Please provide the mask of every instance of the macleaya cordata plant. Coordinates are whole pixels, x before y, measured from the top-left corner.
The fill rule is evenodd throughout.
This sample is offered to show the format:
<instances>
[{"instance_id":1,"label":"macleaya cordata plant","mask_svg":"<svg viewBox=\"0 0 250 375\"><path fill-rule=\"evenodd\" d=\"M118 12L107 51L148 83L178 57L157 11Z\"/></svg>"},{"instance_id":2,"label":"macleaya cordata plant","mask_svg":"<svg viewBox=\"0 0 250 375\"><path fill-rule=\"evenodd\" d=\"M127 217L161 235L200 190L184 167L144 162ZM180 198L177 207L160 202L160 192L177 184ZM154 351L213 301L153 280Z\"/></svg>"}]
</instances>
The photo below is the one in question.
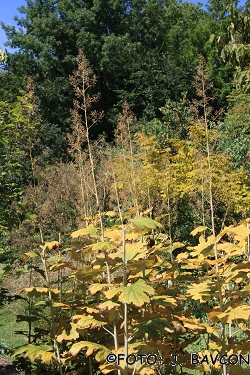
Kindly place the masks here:
<instances>
[{"instance_id":1,"label":"macleaya cordata plant","mask_svg":"<svg viewBox=\"0 0 250 375\"><path fill-rule=\"evenodd\" d=\"M73 123L72 127L74 132L69 137L71 147L71 151L75 156L78 164L81 183L81 187L83 203L88 202L89 188L87 185L87 176L85 175L86 169L84 166L88 157L91 172L94 194L98 213L102 236L103 237L104 230L103 223L103 219L101 211L100 199L98 191L96 173L92 145L90 139L90 129L94 126L99 123L103 116L103 114L91 109L93 105L99 99L99 95L91 93L91 89L95 86L97 80L95 75L93 75L90 65L82 51L80 50L77 59L78 68L69 79L73 87L76 97L74 100L74 108L71 113ZM87 145L87 159L82 149L85 142ZM88 213L87 207L83 210Z\"/></svg>"},{"instance_id":2,"label":"macleaya cordata plant","mask_svg":"<svg viewBox=\"0 0 250 375\"><path fill-rule=\"evenodd\" d=\"M67 247L56 241L43 243L38 251L25 252L23 260L36 260L36 270L42 278L40 284L23 288L20 293L33 299L33 315L26 318L27 322L34 321L28 344L16 349L14 353L20 363L24 363L26 374L42 375L108 374L115 371L118 375L158 375L187 373L197 375L204 373L221 374L221 366L224 375L245 374L240 366L220 363L219 359L211 363L210 353L215 359L224 354L239 353L246 354L250 344L250 340L243 335L249 331L250 308L248 302L250 265L249 261L249 219L245 219L238 225L217 229L214 202L220 188L222 199L226 194L222 184L231 177L231 188L244 198L245 190L237 190L237 185L234 181L235 175L228 172L225 180L220 179L226 173L226 169L218 170L223 163L212 149L213 133L210 128L213 122L210 113L205 60L201 58L195 85L197 89L196 115L189 129L190 141L168 140L169 149L162 149L156 139L137 132L134 142L131 135L132 114L126 105L120 118L116 138L118 151L114 160L109 162L119 215L114 211L102 212L100 202L93 148L88 132L99 119L97 112L91 112L91 104L98 98L92 96L88 90L93 88L94 80L84 55L80 52L78 59L78 71L74 73L71 79L77 97L72 114L74 121L71 146L75 153L80 173L83 203L89 199L86 190L90 193L82 149L85 142L87 158L95 200L95 211L92 215L98 214L99 222L85 222L85 227L71 233L71 244ZM171 209L178 199L191 194L201 194L203 204L202 225L191 232L192 237L200 234L198 245L188 247L172 238L172 214ZM168 235L159 220L152 220L150 208L140 213L140 203L151 206L153 197L155 204L158 193L166 204ZM129 202L131 209L121 211L120 203ZM195 351L198 346L195 363L190 361L190 353ZM153 230L156 242L151 243L146 240ZM106 219L111 219L113 224L105 227ZM127 200L121 194L125 192L130 196ZM198 161L202 162L203 173L198 165ZM234 339L240 330L241 335Z\"/></svg>"},{"instance_id":3,"label":"macleaya cordata plant","mask_svg":"<svg viewBox=\"0 0 250 375\"><path fill-rule=\"evenodd\" d=\"M212 85L208 83L208 78L209 78L206 67L206 63L204 57L200 55L199 65L197 68L197 74L195 78L194 84L196 91L198 99L194 100L194 105L196 117L195 120L197 124L197 127L205 132L205 148L207 163L208 192L209 201L211 218L211 228L212 234L214 241L213 247L214 251L215 263L215 271L217 279L217 283L219 294L219 301L220 311L223 312L223 301L221 285L221 281L219 273L218 262L218 253L216 235L214 211L213 186L213 167L212 163L210 139L209 125L209 121L211 121L211 113L212 109L210 105L210 101L214 98L208 97L208 92L212 87ZM222 353L224 353L226 348L225 325L222 321ZM223 365L223 375L227 375L226 365ZM204 194L204 190L203 179L202 182L202 195ZM201 108L201 116L198 116L198 113Z\"/></svg>"},{"instance_id":4,"label":"macleaya cordata plant","mask_svg":"<svg viewBox=\"0 0 250 375\"><path fill-rule=\"evenodd\" d=\"M116 191L121 190L129 189L127 193L128 197L127 196L128 203L131 199L131 202L136 210L137 216L139 216L139 207L138 184L138 171L136 170L134 146L131 133L132 129L132 125L134 120L134 116L132 112L129 108L128 103L125 102L121 113L119 114L117 127L115 131L115 140L117 148L121 150L117 152L118 156L117 160L113 164L113 172L117 175L114 177L116 182L115 187ZM120 189L117 187L120 186Z\"/></svg>"}]
</instances>

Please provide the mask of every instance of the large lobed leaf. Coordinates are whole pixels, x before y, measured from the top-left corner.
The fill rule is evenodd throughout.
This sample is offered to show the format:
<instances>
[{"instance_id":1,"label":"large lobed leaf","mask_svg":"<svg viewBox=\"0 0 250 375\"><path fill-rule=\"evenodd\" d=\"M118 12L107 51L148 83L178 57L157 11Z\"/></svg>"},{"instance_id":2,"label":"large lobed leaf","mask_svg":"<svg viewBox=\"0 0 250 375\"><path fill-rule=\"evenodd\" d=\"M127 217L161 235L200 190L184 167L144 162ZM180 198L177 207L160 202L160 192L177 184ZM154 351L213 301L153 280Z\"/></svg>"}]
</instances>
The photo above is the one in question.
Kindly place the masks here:
<instances>
[{"instance_id":1,"label":"large lobed leaf","mask_svg":"<svg viewBox=\"0 0 250 375\"><path fill-rule=\"evenodd\" d=\"M100 360L105 360L107 355L110 351L111 350L102 345L96 343L85 341L81 341L72 345L72 346L69 352L72 356L76 356L82 349L87 348L85 355L88 356L92 355L94 352L101 351L101 353L99 353L98 358Z\"/></svg>"},{"instance_id":2,"label":"large lobed leaf","mask_svg":"<svg viewBox=\"0 0 250 375\"><path fill-rule=\"evenodd\" d=\"M33 344L29 344L20 347L14 350L13 355L14 356L16 356L20 354L26 353L24 357L29 358L30 361L33 362L40 357L43 362L49 362L53 359L57 360L56 359L56 357L54 353L52 353L52 347L48 345L42 345L38 346Z\"/></svg>"},{"instance_id":3,"label":"large lobed leaf","mask_svg":"<svg viewBox=\"0 0 250 375\"><path fill-rule=\"evenodd\" d=\"M149 294L153 295L155 291L152 287L147 284L143 279L139 279L138 281L125 287L120 287L106 291L105 294L107 298L111 298L115 295L119 293L120 293L119 300L119 301L123 303L132 304L131 303L138 307L142 306L144 303L148 303L151 301L150 300L147 294Z\"/></svg>"},{"instance_id":4,"label":"large lobed leaf","mask_svg":"<svg viewBox=\"0 0 250 375\"><path fill-rule=\"evenodd\" d=\"M71 235L71 237L74 239L83 236L89 236L95 238L99 237L98 236L96 229L93 225L89 225L88 227L79 229L80 230L74 231Z\"/></svg>"},{"instance_id":5,"label":"large lobed leaf","mask_svg":"<svg viewBox=\"0 0 250 375\"><path fill-rule=\"evenodd\" d=\"M160 223L150 218L146 217L142 217L140 218L132 219L131 222L137 227L142 230L147 229L156 229L157 227L161 228L163 226Z\"/></svg>"}]
</instances>

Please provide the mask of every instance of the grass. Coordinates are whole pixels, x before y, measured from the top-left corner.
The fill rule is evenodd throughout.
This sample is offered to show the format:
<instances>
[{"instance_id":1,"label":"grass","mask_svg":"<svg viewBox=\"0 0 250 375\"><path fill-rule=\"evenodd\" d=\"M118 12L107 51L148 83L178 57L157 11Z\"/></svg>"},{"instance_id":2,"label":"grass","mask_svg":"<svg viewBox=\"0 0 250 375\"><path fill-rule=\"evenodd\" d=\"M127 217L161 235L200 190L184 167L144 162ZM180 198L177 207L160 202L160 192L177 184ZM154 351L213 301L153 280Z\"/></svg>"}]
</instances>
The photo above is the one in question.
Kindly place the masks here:
<instances>
[{"instance_id":1,"label":"grass","mask_svg":"<svg viewBox=\"0 0 250 375\"><path fill-rule=\"evenodd\" d=\"M0 338L5 344L9 350L10 350L18 346L24 345L27 341L26 337L20 334L16 334L15 331L23 330L27 330L27 323L23 322L17 323L16 320L16 315L22 311L23 307L23 301L15 301L1 308L0 309Z\"/></svg>"}]
</instances>

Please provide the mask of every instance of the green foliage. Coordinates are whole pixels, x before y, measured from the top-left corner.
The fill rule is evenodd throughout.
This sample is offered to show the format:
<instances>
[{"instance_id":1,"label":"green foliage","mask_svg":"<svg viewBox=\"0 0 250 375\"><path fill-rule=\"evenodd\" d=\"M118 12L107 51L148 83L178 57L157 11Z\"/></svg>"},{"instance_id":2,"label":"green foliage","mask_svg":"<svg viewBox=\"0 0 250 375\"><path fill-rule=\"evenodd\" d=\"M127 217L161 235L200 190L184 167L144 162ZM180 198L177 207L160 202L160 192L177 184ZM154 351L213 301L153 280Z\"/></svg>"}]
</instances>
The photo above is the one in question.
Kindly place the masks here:
<instances>
[{"instance_id":1,"label":"green foliage","mask_svg":"<svg viewBox=\"0 0 250 375\"><path fill-rule=\"evenodd\" d=\"M249 94L240 93L234 92L230 98L230 102L231 106L226 114L224 122L220 126L221 137L220 140L220 150L230 155L230 157L234 164L236 169L243 168L248 174L250 169L250 157L249 152L250 146L250 142L249 103Z\"/></svg>"},{"instance_id":2,"label":"green foliage","mask_svg":"<svg viewBox=\"0 0 250 375\"><path fill-rule=\"evenodd\" d=\"M89 2L62 0L33 0L21 9L25 17L17 22L27 30L25 34L5 27L13 45L19 44L23 49L9 57L8 76L27 75L30 68L34 73L43 113L48 112L42 127L32 80L15 102L0 102L0 159L3 172L0 176L1 202L1 259L13 263L21 253L19 267L12 271L20 276L20 297L25 308L17 316L24 339L13 352L17 362L26 375L55 374L65 375L110 373L148 375L217 373L221 370L218 365L204 362L195 367L190 364L190 353L197 349L200 356L210 353L247 353L250 310L248 304L250 247L249 237L250 185L246 169L248 165L248 115L249 99L247 94L238 94L221 123L222 110L218 112L210 76L215 57L208 44L209 31L224 31L229 19L221 3L211 1L209 14L193 4L155 1L136 1L132 3L116 1ZM136 366L106 362L109 352L126 355L156 353L165 363L155 366L137 362ZM93 126L101 120L100 108L104 109L106 120L116 124L113 144L107 144L103 136L94 141ZM62 140L55 140L58 129L59 138L69 134L70 116L72 122L69 140L72 163L55 162L46 165ZM0 297L3 305L7 300L8 269L4 267L0 274L4 281ZM229 87L223 80L231 74L220 64L221 92ZM170 366L171 354L182 354L182 365ZM67 78L72 72L70 79L75 95L72 111L68 113L68 103L73 97ZM233 366L223 366L224 375L233 373ZM209 65L196 53L202 51L208 56ZM197 76L190 86L198 59ZM74 61L78 46L84 49ZM102 99L95 92L100 88ZM123 111L116 118L120 105ZM56 144L49 150L52 140Z\"/></svg>"},{"instance_id":3,"label":"green foliage","mask_svg":"<svg viewBox=\"0 0 250 375\"><path fill-rule=\"evenodd\" d=\"M244 91L245 92L249 92L249 83L250 79L249 72L249 32L250 18L235 8L234 4L230 4L227 8L230 14L231 23L228 27L228 35L229 41L225 42L221 36L217 36L212 33L210 40L213 45L216 46L220 53L222 60L232 65L235 69L234 77L234 81L236 88Z\"/></svg>"},{"instance_id":4,"label":"green foliage","mask_svg":"<svg viewBox=\"0 0 250 375\"><path fill-rule=\"evenodd\" d=\"M38 97L41 102L41 111L44 121L44 131L42 141L49 149L46 160L56 157L64 159L70 122L69 110L71 106L73 94L68 81L68 77L76 67L75 59L79 48L83 50L99 80L98 90L101 94L101 100L96 107L105 113L104 121L99 129L99 135L103 130L111 137L116 116L124 101L128 101L137 118L146 121L161 117L159 108L164 106L167 99L178 103L183 93L187 91L189 99L193 93L192 84L198 53L202 53L208 57L212 69L215 59L208 42L210 33L218 29L217 23L211 20L209 14L196 5L185 2L181 3L174 0L169 2L139 0L130 2L111 1L107 0L95 3L79 0L47 0L42 2L35 0L20 8L21 16L16 18L17 28L4 25L2 26L8 37L8 44L13 48L18 47L17 52L9 55L5 71L0 77L4 88L2 96L10 100L18 88L24 88L23 78L32 75L36 84ZM219 78L215 80L223 92L222 83ZM218 69L212 70L216 79ZM22 78L21 87L17 81Z\"/></svg>"},{"instance_id":5,"label":"green foliage","mask_svg":"<svg viewBox=\"0 0 250 375\"><path fill-rule=\"evenodd\" d=\"M128 259L126 268L110 284L103 275L103 271L108 274L122 265L122 251L129 251L130 243L125 243L121 246L117 236L117 226L110 229L105 241L116 241L115 249L109 251L93 252L96 239L86 247L85 243L88 239L88 232L79 233L81 239L77 246L72 243L70 259L62 263L60 244L56 241L43 245L40 254L46 276L46 287L33 286L20 292L31 293L37 299L42 292L46 298L33 305L37 319L32 322L34 334L31 343L15 349L14 354L21 365L23 356L27 362L25 366L27 373L30 367L35 374L41 371L54 371L62 366L62 374L71 371L90 371L94 374L100 371L104 373L118 368L116 364L109 364L105 361L110 350L116 354L124 352L124 345L121 341L123 327L122 306L127 303L129 320L128 330L130 338L128 343L129 353L149 353L153 349L156 353L157 342L161 340L160 354L165 362L170 374L174 374L175 369L169 364L169 353L174 353L181 347L184 352L182 360L184 368L191 373L202 371L210 371L217 368L217 363L213 367L205 363L193 369L190 365L189 353L195 343L204 337L208 345L198 350L204 355L208 349L222 353L232 350L244 352L246 339L231 343L229 335L228 342L224 347L219 334L220 324L231 324L233 332L244 327L250 313L249 308L245 303L244 291L249 289L248 283L244 282L244 288L236 294L229 287L229 283L240 282L249 271L244 260L235 264L233 258L237 255L249 254L246 239L250 234L245 222L238 226L225 228L216 238L220 259L218 263L220 274L219 282L215 280L215 262L213 258L213 236L199 238L199 244L182 250L173 262L163 267L162 251L164 244L160 242L148 250L145 243L140 244L141 250ZM66 278L60 278L61 288L51 295L50 286L55 274L59 269L65 270L71 266ZM127 223L126 229L128 237L133 239L132 248L137 246L136 238L141 237L132 224ZM38 329L40 321L45 319L50 329ZM219 293L223 293L223 309L219 311L218 302ZM193 236L205 231L207 227L199 227L192 232ZM122 286L120 281L126 275L129 281L128 286ZM137 364L136 374L144 374L144 367ZM77 266L75 262L76 253L81 253ZM156 222L148 218L147 222L150 227ZM119 339L120 349L116 345L116 334ZM209 303L212 293L214 297L214 304ZM147 367L147 371L154 373L154 368ZM87 263L87 258L91 253L91 262ZM195 300L199 301L198 314ZM159 367L160 373L164 373L164 368ZM231 237L231 242L225 239ZM29 321L29 316L23 319ZM51 342L55 345L53 349Z\"/></svg>"}]
</instances>

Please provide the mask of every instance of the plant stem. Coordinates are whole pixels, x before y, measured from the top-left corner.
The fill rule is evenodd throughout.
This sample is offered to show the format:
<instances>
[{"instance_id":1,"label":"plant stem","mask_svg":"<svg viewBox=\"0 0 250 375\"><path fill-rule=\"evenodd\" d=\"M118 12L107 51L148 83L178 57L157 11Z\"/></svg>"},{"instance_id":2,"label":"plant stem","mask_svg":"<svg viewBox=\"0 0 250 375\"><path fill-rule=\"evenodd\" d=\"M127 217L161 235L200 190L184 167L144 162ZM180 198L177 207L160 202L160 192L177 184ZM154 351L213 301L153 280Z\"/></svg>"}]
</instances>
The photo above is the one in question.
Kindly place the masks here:
<instances>
[{"instance_id":1,"label":"plant stem","mask_svg":"<svg viewBox=\"0 0 250 375\"><path fill-rule=\"evenodd\" d=\"M124 303L124 350L125 360L124 371L124 375L128 375L128 366L126 360L126 359L128 355L128 308L127 303ZM127 268L126 249L126 230L124 226L122 229L122 237L123 257L123 265L124 269L123 282L123 286L126 287L127 285L127 274L126 270Z\"/></svg>"},{"instance_id":2,"label":"plant stem","mask_svg":"<svg viewBox=\"0 0 250 375\"><path fill-rule=\"evenodd\" d=\"M48 296L50 308L51 317L52 329L52 338L51 336L54 346L54 350L57 358L59 369L60 375L64 375L63 372L60 354L59 347L58 343L56 339L56 326L54 310L53 304L53 300L51 290L51 286L46 257L45 250L44 248L41 253L41 257L44 268L46 279L47 286L48 290Z\"/></svg>"}]
</instances>

